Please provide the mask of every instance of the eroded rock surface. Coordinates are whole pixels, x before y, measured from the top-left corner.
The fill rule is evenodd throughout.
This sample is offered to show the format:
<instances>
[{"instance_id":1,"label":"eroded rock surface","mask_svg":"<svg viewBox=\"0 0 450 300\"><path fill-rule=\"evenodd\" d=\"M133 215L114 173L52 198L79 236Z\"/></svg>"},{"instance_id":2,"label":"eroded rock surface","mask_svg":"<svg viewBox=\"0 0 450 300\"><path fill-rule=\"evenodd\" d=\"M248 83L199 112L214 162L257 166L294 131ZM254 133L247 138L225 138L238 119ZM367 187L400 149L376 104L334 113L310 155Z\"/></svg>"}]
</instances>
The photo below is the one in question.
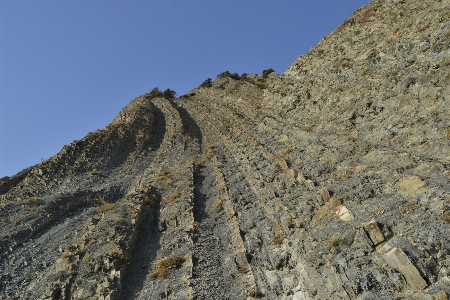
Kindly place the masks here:
<instances>
[{"instance_id":1,"label":"eroded rock surface","mask_svg":"<svg viewBox=\"0 0 450 300\"><path fill-rule=\"evenodd\" d=\"M450 292L450 1L418 1L376 0L357 11L304 56L300 56L285 73L238 76L228 73L212 82L206 82L178 99L143 95L132 101L108 126L66 146L55 156L0 182L0 299L413 299L446 299Z\"/></svg>"}]
</instances>

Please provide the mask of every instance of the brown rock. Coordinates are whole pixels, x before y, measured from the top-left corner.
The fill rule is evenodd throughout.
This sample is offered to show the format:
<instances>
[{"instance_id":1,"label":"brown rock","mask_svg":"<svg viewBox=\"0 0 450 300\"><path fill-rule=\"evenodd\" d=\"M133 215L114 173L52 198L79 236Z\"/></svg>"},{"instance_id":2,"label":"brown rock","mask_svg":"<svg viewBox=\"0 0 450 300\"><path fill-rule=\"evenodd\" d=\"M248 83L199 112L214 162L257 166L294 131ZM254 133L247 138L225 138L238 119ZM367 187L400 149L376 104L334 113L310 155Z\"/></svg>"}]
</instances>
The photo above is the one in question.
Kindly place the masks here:
<instances>
[{"instance_id":1,"label":"brown rock","mask_svg":"<svg viewBox=\"0 0 450 300\"><path fill-rule=\"evenodd\" d=\"M364 223L362 225L364 229L367 233L374 244L375 245L379 244L380 242L384 241L384 237L378 226L377 222L375 220L371 220L371 221Z\"/></svg>"}]
</instances>

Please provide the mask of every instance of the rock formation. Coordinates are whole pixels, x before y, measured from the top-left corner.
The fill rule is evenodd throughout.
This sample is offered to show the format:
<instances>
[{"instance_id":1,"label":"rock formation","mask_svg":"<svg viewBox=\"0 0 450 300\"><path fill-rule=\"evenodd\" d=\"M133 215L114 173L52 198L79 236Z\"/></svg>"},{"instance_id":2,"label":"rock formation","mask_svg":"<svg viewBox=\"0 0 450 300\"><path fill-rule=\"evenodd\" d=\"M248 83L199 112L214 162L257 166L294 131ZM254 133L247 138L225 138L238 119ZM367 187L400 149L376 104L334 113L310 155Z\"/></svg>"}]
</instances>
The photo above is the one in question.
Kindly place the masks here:
<instances>
[{"instance_id":1,"label":"rock formation","mask_svg":"<svg viewBox=\"0 0 450 300\"><path fill-rule=\"evenodd\" d=\"M266 72L261 76L225 73L214 81L208 81L178 99L145 94L131 101L108 126L66 146L56 155L11 177L1 178L0 184L0 299L365 299L447 299L450 288L450 2L446 0L375 0L357 11L305 55L301 56L282 74Z\"/></svg>"}]
</instances>

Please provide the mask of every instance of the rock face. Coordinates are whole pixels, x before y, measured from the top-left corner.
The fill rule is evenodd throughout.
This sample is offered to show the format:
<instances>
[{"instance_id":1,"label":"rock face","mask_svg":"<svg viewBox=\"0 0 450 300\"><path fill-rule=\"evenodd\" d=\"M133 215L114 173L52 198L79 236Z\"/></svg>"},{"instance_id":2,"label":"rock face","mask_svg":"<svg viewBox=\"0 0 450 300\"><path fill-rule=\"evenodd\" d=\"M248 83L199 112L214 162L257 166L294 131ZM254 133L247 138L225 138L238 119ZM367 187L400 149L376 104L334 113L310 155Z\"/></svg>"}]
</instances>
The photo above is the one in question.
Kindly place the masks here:
<instances>
[{"instance_id":1,"label":"rock face","mask_svg":"<svg viewBox=\"0 0 450 300\"><path fill-rule=\"evenodd\" d=\"M284 74L269 73L241 76L228 73L211 82L206 82L180 98L168 99L147 94L134 99L108 126L66 146L57 155L12 177L0 179L0 299L413 299L448 299L450 287L450 1L422 1L376 0L357 11L305 55L298 58Z\"/></svg>"}]
</instances>

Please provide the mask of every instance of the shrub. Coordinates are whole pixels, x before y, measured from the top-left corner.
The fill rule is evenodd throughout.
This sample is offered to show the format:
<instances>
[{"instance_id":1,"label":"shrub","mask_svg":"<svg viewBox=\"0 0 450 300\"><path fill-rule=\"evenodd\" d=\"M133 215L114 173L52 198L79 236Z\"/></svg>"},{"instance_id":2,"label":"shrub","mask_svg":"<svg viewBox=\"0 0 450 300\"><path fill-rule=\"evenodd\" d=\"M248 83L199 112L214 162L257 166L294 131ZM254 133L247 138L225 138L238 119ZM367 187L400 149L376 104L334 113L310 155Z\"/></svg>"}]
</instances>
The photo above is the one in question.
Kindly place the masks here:
<instances>
[{"instance_id":1,"label":"shrub","mask_svg":"<svg viewBox=\"0 0 450 300\"><path fill-rule=\"evenodd\" d=\"M268 68L270 69L263 70L262 75L263 78L267 78L269 74L275 72L272 68Z\"/></svg>"},{"instance_id":2,"label":"shrub","mask_svg":"<svg viewBox=\"0 0 450 300\"><path fill-rule=\"evenodd\" d=\"M157 87L155 87L146 95L147 97L152 98L163 97L167 99L175 98L176 94L175 90L167 89L163 92Z\"/></svg>"},{"instance_id":3,"label":"shrub","mask_svg":"<svg viewBox=\"0 0 450 300\"><path fill-rule=\"evenodd\" d=\"M170 89L166 89L163 93L163 96L168 99L175 98L176 94L176 92L175 91Z\"/></svg>"},{"instance_id":4,"label":"shrub","mask_svg":"<svg viewBox=\"0 0 450 300\"><path fill-rule=\"evenodd\" d=\"M214 210L218 210L222 205L225 199L224 197L222 197L218 198L212 205L212 207Z\"/></svg>"},{"instance_id":5,"label":"shrub","mask_svg":"<svg viewBox=\"0 0 450 300\"><path fill-rule=\"evenodd\" d=\"M154 88L150 91L149 96L152 98L161 97L163 96L163 92L157 87Z\"/></svg>"},{"instance_id":6,"label":"shrub","mask_svg":"<svg viewBox=\"0 0 450 300\"><path fill-rule=\"evenodd\" d=\"M446 211L441 218L442 220L443 221L448 224L449 222L450 224L450 211Z\"/></svg>"},{"instance_id":7,"label":"shrub","mask_svg":"<svg viewBox=\"0 0 450 300\"><path fill-rule=\"evenodd\" d=\"M283 238L281 236L277 235L278 236L273 236L272 239L272 243L279 246L283 244Z\"/></svg>"},{"instance_id":8,"label":"shrub","mask_svg":"<svg viewBox=\"0 0 450 300\"><path fill-rule=\"evenodd\" d=\"M93 170L88 172L89 175L93 176L106 177L103 173L95 169Z\"/></svg>"},{"instance_id":9,"label":"shrub","mask_svg":"<svg viewBox=\"0 0 450 300\"><path fill-rule=\"evenodd\" d=\"M182 255L178 254L173 254L173 255L162 258L158 260L154 263L155 271L155 273L149 274L147 278L147 279L151 280L156 278L157 277L161 279L165 278L167 274L171 268L179 268L185 261L186 260Z\"/></svg>"},{"instance_id":10,"label":"shrub","mask_svg":"<svg viewBox=\"0 0 450 300\"><path fill-rule=\"evenodd\" d=\"M444 130L444 134L448 140L449 138L450 140L450 128L448 128Z\"/></svg>"},{"instance_id":11,"label":"shrub","mask_svg":"<svg viewBox=\"0 0 450 300\"><path fill-rule=\"evenodd\" d=\"M201 87L208 88L212 86L212 79L210 78L206 79L200 86Z\"/></svg>"},{"instance_id":12,"label":"shrub","mask_svg":"<svg viewBox=\"0 0 450 300\"><path fill-rule=\"evenodd\" d=\"M261 298L263 295L260 291L256 289L252 289L251 292L250 290L248 295L253 298Z\"/></svg>"},{"instance_id":13,"label":"shrub","mask_svg":"<svg viewBox=\"0 0 450 300\"><path fill-rule=\"evenodd\" d=\"M340 242L340 240L339 235L335 234L336 235L331 236L329 240L329 246L334 248L338 246L339 246Z\"/></svg>"},{"instance_id":14,"label":"shrub","mask_svg":"<svg viewBox=\"0 0 450 300\"><path fill-rule=\"evenodd\" d=\"M226 72L223 72L217 75L217 79L224 78L230 78L235 80L239 80L240 78L239 74L237 73L231 73L228 71L224 71Z\"/></svg>"},{"instance_id":15,"label":"shrub","mask_svg":"<svg viewBox=\"0 0 450 300\"><path fill-rule=\"evenodd\" d=\"M28 205L33 206L39 206L41 203L39 198L37 197L30 197L26 202Z\"/></svg>"},{"instance_id":16,"label":"shrub","mask_svg":"<svg viewBox=\"0 0 450 300\"><path fill-rule=\"evenodd\" d=\"M112 203L108 202L102 197L100 200L101 204L99 205L97 205L97 211L100 213L104 213L109 211L115 208L115 203Z\"/></svg>"}]
</instances>

